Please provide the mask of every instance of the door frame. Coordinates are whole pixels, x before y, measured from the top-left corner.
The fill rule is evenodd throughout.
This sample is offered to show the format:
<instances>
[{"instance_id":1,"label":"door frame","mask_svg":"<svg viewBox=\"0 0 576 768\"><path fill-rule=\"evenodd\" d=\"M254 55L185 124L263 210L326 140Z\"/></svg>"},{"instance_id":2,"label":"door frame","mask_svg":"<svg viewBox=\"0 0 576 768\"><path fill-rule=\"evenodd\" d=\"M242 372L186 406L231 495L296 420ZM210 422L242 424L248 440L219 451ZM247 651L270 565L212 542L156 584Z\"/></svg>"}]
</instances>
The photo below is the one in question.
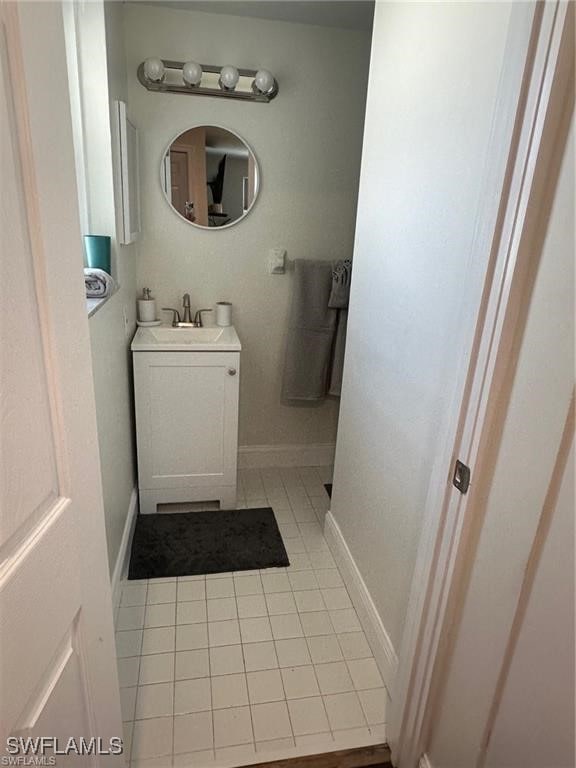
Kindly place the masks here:
<instances>
[{"instance_id":1,"label":"door frame","mask_svg":"<svg viewBox=\"0 0 576 768\"><path fill-rule=\"evenodd\" d=\"M513 6L501 85L489 153L491 161L486 180L493 183L505 167L499 199L482 202L473 251L484 248L490 253L470 356L465 356L458 380L457 394L448 422L444 451L439 454L426 502L424 522L399 658L399 668L394 691L389 734L394 764L402 768L428 765L425 750L449 652L448 640L460 613L455 588L471 566L471 558L466 556L470 519L474 512L474 498L456 491L451 484L455 459L459 458L472 469L472 484L478 485L493 430L504 414L497 411L497 403L512 350L512 341L525 299L529 273L539 255L526 245L547 223L540 210L550 192L546 184L560 129L565 128L567 108L574 97L574 4L568 0L548 0ZM521 83L518 103L509 104L510 84Z\"/></svg>"}]
</instances>

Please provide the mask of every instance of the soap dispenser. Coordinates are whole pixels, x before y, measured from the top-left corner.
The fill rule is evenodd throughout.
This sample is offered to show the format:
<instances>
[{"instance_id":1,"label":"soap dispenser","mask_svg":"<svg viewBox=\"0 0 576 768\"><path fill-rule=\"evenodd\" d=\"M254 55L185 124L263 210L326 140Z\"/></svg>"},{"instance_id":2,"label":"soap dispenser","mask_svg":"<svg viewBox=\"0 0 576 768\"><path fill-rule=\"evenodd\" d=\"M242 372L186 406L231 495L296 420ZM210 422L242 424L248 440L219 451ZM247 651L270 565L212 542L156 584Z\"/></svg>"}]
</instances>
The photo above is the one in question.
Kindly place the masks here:
<instances>
[{"instance_id":1,"label":"soap dispenser","mask_svg":"<svg viewBox=\"0 0 576 768\"><path fill-rule=\"evenodd\" d=\"M156 301L151 295L151 290L148 288L144 288L142 298L138 298L138 321L141 323L152 323L157 322L156 309Z\"/></svg>"}]
</instances>

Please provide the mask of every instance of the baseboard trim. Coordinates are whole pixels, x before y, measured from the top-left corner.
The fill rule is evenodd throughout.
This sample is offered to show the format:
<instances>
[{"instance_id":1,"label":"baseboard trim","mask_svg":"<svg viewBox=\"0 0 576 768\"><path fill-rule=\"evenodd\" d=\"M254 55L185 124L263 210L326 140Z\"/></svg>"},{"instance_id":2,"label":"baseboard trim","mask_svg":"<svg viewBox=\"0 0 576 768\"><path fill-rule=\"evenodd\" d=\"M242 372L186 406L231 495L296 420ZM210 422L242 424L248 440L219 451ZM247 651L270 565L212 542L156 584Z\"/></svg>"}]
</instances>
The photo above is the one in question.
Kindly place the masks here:
<instances>
[{"instance_id":1,"label":"baseboard trim","mask_svg":"<svg viewBox=\"0 0 576 768\"><path fill-rule=\"evenodd\" d=\"M268 445L240 446L238 453L238 468L243 469L279 467L330 466L334 463L335 443L321 443L319 444L290 444Z\"/></svg>"},{"instance_id":2,"label":"baseboard trim","mask_svg":"<svg viewBox=\"0 0 576 768\"><path fill-rule=\"evenodd\" d=\"M325 516L324 532L326 540L336 561L373 653L387 688L390 690L395 679L398 667L398 658L390 638L385 628L367 587L338 525L330 511Z\"/></svg>"},{"instance_id":3,"label":"baseboard trim","mask_svg":"<svg viewBox=\"0 0 576 768\"><path fill-rule=\"evenodd\" d=\"M138 496L137 487L134 487L131 494L124 528L111 580L113 605L115 610L119 603L121 583L126 576L128 568L132 541L136 520L138 508Z\"/></svg>"}]
</instances>

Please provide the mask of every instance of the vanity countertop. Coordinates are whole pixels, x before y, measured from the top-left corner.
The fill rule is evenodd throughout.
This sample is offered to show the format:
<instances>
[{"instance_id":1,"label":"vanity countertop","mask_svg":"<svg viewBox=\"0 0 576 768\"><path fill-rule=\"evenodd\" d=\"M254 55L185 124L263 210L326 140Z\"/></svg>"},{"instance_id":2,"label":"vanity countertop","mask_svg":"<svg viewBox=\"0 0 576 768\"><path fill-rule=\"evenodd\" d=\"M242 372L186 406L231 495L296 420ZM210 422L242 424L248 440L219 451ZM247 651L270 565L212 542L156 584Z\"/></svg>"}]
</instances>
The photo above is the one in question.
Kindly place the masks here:
<instances>
[{"instance_id":1,"label":"vanity countertop","mask_svg":"<svg viewBox=\"0 0 576 768\"><path fill-rule=\"evenodd\" d=\"M145 351L199 351L210 352L241 351L241 344L235 329L233 326L224 327L212 326L197 328L186 327L182 328L174 328L168 325L153 327L139 327L132 341L131 348L132 352Z\"/></svg>"}]
</instances>

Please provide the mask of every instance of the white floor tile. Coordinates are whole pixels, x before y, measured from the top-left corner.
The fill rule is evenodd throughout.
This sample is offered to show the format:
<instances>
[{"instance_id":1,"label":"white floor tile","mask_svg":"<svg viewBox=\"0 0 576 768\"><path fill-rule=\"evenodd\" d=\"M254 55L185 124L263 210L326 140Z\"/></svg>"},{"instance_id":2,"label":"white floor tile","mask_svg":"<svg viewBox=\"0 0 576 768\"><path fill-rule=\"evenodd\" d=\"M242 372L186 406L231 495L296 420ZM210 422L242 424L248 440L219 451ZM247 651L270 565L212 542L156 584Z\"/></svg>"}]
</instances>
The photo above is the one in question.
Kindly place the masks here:
<instances>
[{"instance_id":1,"label":"white floor tile","mask_svg":"<svg viewBox=\"0 0 576 768\"><path fill-rule=\"evenodd\" d=\"M286 539L284 543L286 551L289 556L289 559L292 565L292 557L293 555L306 553L308 551L303 539L299 537L298 538Z\"/></svg>"},{"instance_id":2,"label":"white floor tile","mask_svg":"<svg viewBox=\"0 0 576 768\"><path fill-rule=\"evenodd\" d=\"M295 737L318 733L323 733L330 730L322 698L318 697L312 697L314 698L290 700L288 703L293 730Z\"/></svg>"},{"instance_id":3,"label":"white floor tile","mask_svg":"<svg viewBox=\"0 0 576 768\"><path fill-rule=\"evenodd\" d=\"M140 606L146 604L147 582L143 584L125 584L122 590L120 605L123 606Z\"/></svg>"},{"instance_id":4,"label":"white floor tile","mask_svg":"<svg viewBox=\"0 0 576 768\"><path fill-rule=\"evenodd\" d=\"M264 753L282 751L289 749L294 748L295 744L294 740L291 736L290 738L277 739L268 741L256 742L256 753Z\"/></svg>"},{"instance_id":5,"label":"white floor tile","mask_svg":"<svg viewBox=\"0 0 576 768\"><path fill-rule=\"evenodd\" d=\"M174 719L174 753L184 753L192 751L212 749L213 745L213 732L212 713L207 711L203 712L176 716Z\"/></svg>"},{"instance_id":6,"label":"white floor tile","mask_svg":"<svg viewBox=\"0 0 576 768\"><path fill-rule=\"evenodd\" d=\"M209 622L208 627L209 643L210 647L231 645L240 643L240 629L238 619L232 619L223 621Z\"/></svg>"},{"instance_id":7,"label":"white floor tile","mask_svg":"<svg viewBox=\"0 0 576 768\"><path fill-rule=\"evenodd\" d=\"M334 630L327 611L320 611L301 614L300 618L305 636L308 637L333 634Z\"/></svg>"},{"instance_id":8,"label":"white floor tile","mask_svg":"<svg viewBox=\"0 0 576 768\"><path fill-rule=\"evenodd\" d=\"M333 610L329 611L330 617L335 631L337 634L361 630L361 626L355 611L352 607L351 609L337 610Z\"/></svg>"},{"instance_id":9,"label":"white floor tile","mask_svg":"<svg viewBox=\"0 0 576 768\"><path fill-rule=\"evenodd\" d=\"M283 592L279 593L266 594L266 603L270 616L284 614L296 613L297 611L296 605L292 592Z\"/></svg>"},{"instance_id":10,"label":"white floor tile","mask_svg":"<svg viewBox=\"0 0 576 768\"><path fill-rule=\"evenodd\" d=\"M292 735L292 731L286 701L253 705L251 708L254 733L256 741L262 741L288 737Z\"/></svg>"},{"instance_id":11,"label":"white floor tile","mask_svg":"<svg viewBox=\"0 0 576 768\"><path fill-rule=\"evenodd\" d=\"M253 735L251 715L249 707L233 708L213 711L214 727L214 742L216 748L244 744L253 742Z\"/></svg>"},{"instance_id":12,"label":"white floor tile","mask_svg":"<svg viewBox=\"0 0 576 768\"><path fill-rule=\"evenodd\" d=\"M272 641L266 642L242 644L246 672L274 669L278 667L278 659L276 654L275 645Z\"/></svg>"},{"instance_id":13,"label":"white floor tile","mask_svg":"<svg viewBox=\"0 0 576 768\"><path fill-rule=\"evenodd\" d=\"M240 623L242 643L254 643L272 640L272 634L270 626L270 621L266 616L259 618L254 618L240 619Z\"/></svg>"},{"instance_id":14,"label":"white floor tile","mask_svg":"<svg viewBox=\"0 0 576 768\"><path fill-rule=\"evenodd\" d=\"M294 699L318 696L320 692L314 669L311 665L309 666L304 666L285 668L281 669L284 688L287 699Z\"/></svg>"},{"instance_id":15,"label":"white floor tile","mask_svg":"<svg viewBox=\"0 0 576 768\"><path fill-rule=\"evenodd\" d=\"M229 597L234 597L235 593L234 588L234 582L232 577L228 576L220 578L207 579L206 584L206 594L208 599L222 598Z\"/></svg>"},{"instance_id":16,"label":"white floor tile","mask_svg":"<svg viewBox=\"0 0 576 768\"><path fill-rule=\"evenodd\" d=\"M270 616L270 622L272 629L272 634L275 640L302 637L303 633L302 627L298 614L289 614Z\"/></svg>"},{"instance_id":17,"label":"white floor tile","mask_svg":"<svg viewBox=\"0 0 576 768\"><path fill-rule=\"evenodd\" d=\"M210 648L210 672L212 676L228 675L244 672L244 661L243 657L242 646L238 644L237 645L223 646Z\"/></svg>"},{"instance_id":18,"label":"white floor tile","mask_svg":"<svg viewBox=\"0 0 576 768\"><path fill-rule=\"evenodd\" d=\"M120 687L132 687L138 685L138 680L140 661L140 657L138 656L127 658L118 658L117 663L118 669L119 683Z\"/></svg>"},{"instance_id":19,"label":"white floor tile","mask_svg":"<svg viewBox=\"0 0 576 768\"><path fill-rule=\"evenodd\" d=\"M334 742L341 748L346 748L370 743L374 742L368 727L358 727L356 728L341 730L335 730L333 733Z\"/></svg>"},{"instance_id":20,"label":"white floor tile","mask_svg":"<svg viewBox=\"0 0 576 768\"><path fill-rule=\"evenodd\" d=\"M320 552L311 553L310 558L313 564L314 570L335 569L336 565L334 559L329 551L318 551Z\"/></svg>"},{"instance_id":21,"label":"white floor tile","mask_svg":"<svg viewBox=\"0 0 576 768\"><path fill-rule=\"evenodd\" d=\"M384 684L375 661L373 658L365 658L367 659L352 660L348 661L348 667L353 680L356 690L363 690L383 687Z\"/></svg>"},{"instance_id":22,"label":"white floor tile","mask_svg":"<svg viewBox=\"0 0 576 768\"><path fill-rule=\"evenodd\" d=\"M119 631L134 630L142 628L144 625L145 606L128 606L119 608L116 629Z\"/></svg>"},{"instance_id":23,"label":"white floor tile","mask_svg":"<svg viewBox=\"0 0 576 768\"><path fill-rule=\"evenodd\" d=\"M120 690L120 694L122 718L124 722L130 721L134 721L137 687L121 688Z\"/></svg>"},{"instance_id":24,"label":"white floor tile","mask_svg":"<svg viewBox=\"0 0 576 768\"><path fill-rule=\"evenodd\" d=\"M211 678L212 690L212 705L214 710L243 706L249 704L246 678L246 674L237 674L227 675Z\"/></svg>"},{"instance_id":25,"label":"white floor tile","mask_svg":"<svg viewBox=\"0 0 576 768\"><path fill-rule=\"evenodd\" d=\"M366 721L356 692L348 692L323 697L331 727L333 731L366 726Z\"/></svg>"},{"instance_id":26,"label":"white floor tile","mask_svg":"<svg viewBox=\"0 0 576 768\"><path fill-rule=\"evenodd\" d=\"M236 595L239 596L255 595L264 593L260 575L239 575L234 577L234 583Z\"/></svg>"},{"instance_id":27,"label":"white floor tile","mask_svg":"<svg viewBox=\"0 0 576 768\"><path fill-rule=\"evenodd\" d=\"M322 594L326 607L330 610L345 609L352 608L352 604L345 588L340 587L338 588L322 589Z\"/></svg>"},{"instance_id":28,"label":"white floor tile","mask_svg":"<svg viewBox=\"0 0 576 768\"><path fill-rule=\"evenodd\" d=\"M187 680L176 681L174 692L174 710L175 714L185 714L211 710L211 689L210 678L199 678Z\"/></svg>"},{"instance_id":29,"label":"white floor tile","mask_svg":"<svg viewBox=\"0 0 576 768\"><path fill-rule=\"evenodd\" d=\"M158 684L139 686L137 694L135 718L137 721L143 719L169 716L173 715L174 689L173 683L160 683Z\"/></svg>"},{"instance_id":30,"label":"white floor tile","mask_svg":"<svg viewBox=\"0 0 576 768\"><path fill-rule=\"evenodd\" d=\"M378 688L376 689L361 691L358 694L364 714L369 725L376 725L386 723L386 713L388 701L388 696L385 688Z\"/></svg>"},{"instance_id":31,"label":"white floor tile","mask_svg":"<svg viewBox=\"0 0 576 768\"><path fill-rule=\"evenodd\" d=\"M175 680L195 679L210 676L210 670L209 654L207 649L202 649L198 650L180 651L175 654Z\"/></svg>"},{"instance_id":32,"label":"white floor tile","mask_svg":"<svg viewBox=\"0 0 576 768\"><path fill-rule=\"evenodd\" d=\"M289 557L291 571L295 571L312 570L312 563L309 554L303 553L301 554L294 554Z\"/></svg>"},{"instance_id":33,"label":"white floor tile","mask_svg":"<svg viewBox=\"0 0 576 768\"><path fill-rule=\"evenodd\" d=\"M140 655L142 647L142 638L143 634L141 629L137 630L121 631L117 632L115 637L116 643L116 650L118 658L121 658Z\"/></svg>"},{"instance_id":34,"label":"white floor tile","mask_svg":"<svg viewBox=\"0 0 576 768\"><path fill-rule=\"evenodd\" d=\"M188 625L181 625L176 628L176 651L195 650L208 647L208 633L207 624L192 624Z\"/></svg>"},{"instance_id":35,"label":"white floor tile","mask_svg":"<svg viewBox=\"0 0 576 768\"><path fill-rule=\"evenodd\" d=\"M139 684L141 685L172 681L174 678L174 653L169 653L165 654L156 654L143 656L141 659L139 677Z\"/></svg>"},{"instance_id":36,"label":"white floor tile","mask_svg":"<svg viewBox=\"0 0 576 768\"><path fill-rule=\"evenodd\" d=\"M311 590L318 589L318 582L315 573L312 571L291 571L288 575L291 587L294 591Z\"/></svg>"},{"instance_id":37,"label":"white floor tile","mask_svg":"<svg viewBox=\"0 0 576 768\"><path fill-rule=\"evenodd\" d=\"M313 663L317 664L340 661L344 658L338 641L335 635L308 637L308 644Z\"/></svg>"},{"instance_id":38,"label":"white floor tile","mask_svg":"<svg viewBox=\"0 0 576 768\"><path fill-rule=\"evenodd\" d=\"M175 642L176 632L175 627L157 628L145 629L143 633L142 648L142 655L170 652L174 651L175 647Z\"/></svg>"},{"instance_id":39,"label":"white floor tile","mask_svg":"<svg viewBox=\"0 0 576 768\"><path fill-rule=\"evenodd\" d=\"M291 592L291 586L286 573L275 573L271 572L269 573L265 573L261 576L264 592L267 594L281 592Z\"/></svg>"},{"instance_id":40,"label":"white floor tile","mask_svg":"<svg viewBox=\"0 0 576 768\"><path fill-rule=\"evenodd\" d=\"M236 601L237 602L238 614L240 618L251 618L264 617L268 615L266 601L263 594L257 594L253 595L249 595L237 596Z\"/></svg>"},{"instance_id":41,"label":"white floor tile","mask_svg":"<svg viewBox=\"0 0 576 768\"><path fill-rule=\"evenodd\" d=\"M217 621L221 621L238 618L238 614L236 600L234 597L225 597L227 598L208 599L207 604L209 622Z\"/></svg>"},{"instance_id":42,"label":"white floor tile","mask_svg":"<svg viewBox=\"0 0 576 768\"><path fill-rule=\"evenodd\" d=\"M360 631L356 632L338 634L338 640L345 659L359 659L372 657L372 653L365 636L363 632Z\"/></svg>"},{"instance_id":43,"label":"white floor tile","mask_svg":"<svg viewBox=\"0 0 576 768\"><path fill-rule=\"evenodd\" d=\"M380 724L378 725L373 725L369 726L369 730L373 741L373 743L387 743L387 726L384 724Z\"/></svg>"},{"instance_id":44,"label":"white floor tile","mask_svg":"<svg viewBox=\"0 0 576 768\"><path fill-rule=\"evenodd\" d=\"M139 759L171 754L172 750L173 720L172 716L138 721L134 723L134 727L132 747L132 759Z\"/></svg>"},{"instance_id":45,"label":"white floor tile","mask_svg":"<svg viewBox=\"0 0 576 768\"><path fill-rule=\"evenodd\" d=\"M325 606L321 592L319 590L295 591L294 594L294 598L299 612L302 613L324 610L326 606Z\"/></svg>"},{"instance_id":46,"label":"white floor tile","mask_svg":"<svg viewBox=\"0 0 576 768\"><path fill-rule=\"evenodd\" d=\"M315 670L320 687L321 693L324 695L348 692L354 690L354 686L345 662L341 661L315 665Z\"/></svg>"},{"instance_id":47,"label":"white floor tile","mask_svg":"<svg viewBox=\"0 0 576 768\"><path fill-rule=\"evenodd\" d=\"M255 757L256 752L254 744L246 744L220 748L216 750L216 761L233 761L235 764Z\"/></svg>"},{"instance_id":48,"label":"white floor tile","mask_svg":"<svg viewBox=\"0 0 576 768\"><path fill-rule=\"evenodd\" d=\"M344 586L343 581L337 569L335 568L328 569L316 570L314 573L320 587L324 589L336 588Z\"/></svg>"},{"instance_id":49,"label":"white floor tile","mask_svg":"<svg viewBox=\"0 0 576 768\"><path fill-rule=\"evenodd\" d=\"M147 600L147 604L171 603L176 601L176 590L177 586L176 582L168 582L164 583L152 583L148 585Z\"/></svg>"},{"instance_id":50,"label":"white floor tile","mask_svg":"<svg viewBox=\"0 0 576 768\"><path fill-rule=\"evenodd\" d=\"M131 753L133 733L134 722L123 722L123 736L124 756L126 761L129 761L131 758Z\"/></svg>"},{"instance_id":51,"label":"white floor tile","mask_svg":"<svg viewBox=\"0 0 576 768\"><path fill-rule=\"evenodd\" d=\"M247 679L250 704L258 704L284 700L285 698L281 675L278 669L274 669L247 673Z\"/></svg>"},{"instance_id":52,"label":"white floor tile","mask_svg":"<svg viewBox=\"0 0 576 768\"><path fill-rule=\"evenodd\" d=\"M276 640L276 650L278 657L280 667L289 667L306 665L311 663L311 659L306 640L302 638L294 638L290 639Z\"/></svg>"},{"instance_id":53,"label":"white floor tile","mask_svg":"<svg viewBox=\"0 0 576 768\"><path fill-rule=\"evenodd\" d=\"M177 588L177 597L178 601L194 601L206 599L206 583L204 579L200 580L186 581L179 581Z\"/></svg>"},{"instance_id":54,"label":"white floor tile","mask_svg":"<svg viewBox=\"0 0 576 768\"><path fill-rule=\"evenodd\" d=\"M307 748L311 754L322 751L328 751L333 747L334 741L331 731L330 732L298 736L296 738L296 746L298 747Z\"/></svg>"},{"instance_id":55,"label":"white floor tile","mask_svg":"<svg viewBox=\"0 0 576 768\"><path fill-rule=\"evenodd\" d=\"M176 623L179 624L206 623L207 619L207 612L206 601L202 600L197 601L186 601L178 602L176 606Z\"/></svg>"},{"instance_id":56,"label":"white floor tile","mask_svg":"<svg viewBox=\"0 0 576 768\"><path fill-rule=\"evenodd\" d=\"M172 764L173 768L210 768L214 765L215 759L215 754L213 749L191 752L178 754L174 754Z\"/></svg>"},{"instance_id":57,"label":"white floor tile","mask_svg":"<svg viewBox=\"0 0 576 768\"><path fill-rule=\"evenodd\" d=\"M176 603L163 603L159 604L147 605L144 623L145 628L161 627L166 626L171 626L175 624L176 614Z\"/></svg>"}]
</instances>

